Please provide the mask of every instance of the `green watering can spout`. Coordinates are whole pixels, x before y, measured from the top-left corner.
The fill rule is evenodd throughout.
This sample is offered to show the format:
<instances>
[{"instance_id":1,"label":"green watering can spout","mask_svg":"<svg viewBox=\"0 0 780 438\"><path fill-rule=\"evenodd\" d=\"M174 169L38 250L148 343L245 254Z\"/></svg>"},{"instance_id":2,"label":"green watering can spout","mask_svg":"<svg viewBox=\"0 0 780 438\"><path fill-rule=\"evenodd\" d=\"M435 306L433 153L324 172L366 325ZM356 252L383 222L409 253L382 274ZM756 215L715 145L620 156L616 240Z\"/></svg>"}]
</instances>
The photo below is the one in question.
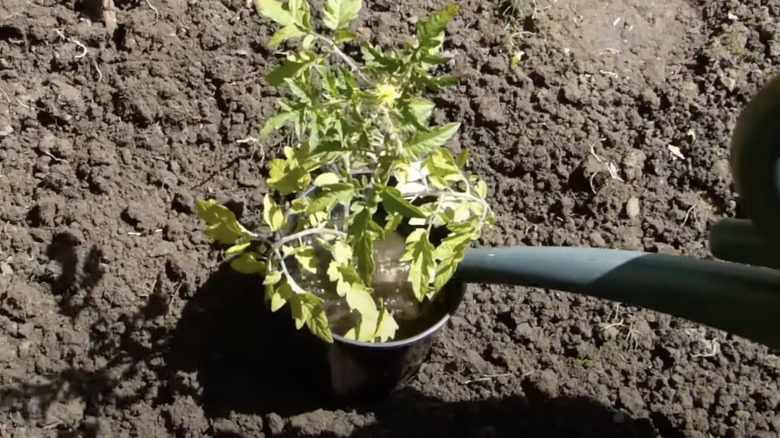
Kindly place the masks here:
<instances>
[{"instance_id":1,"label":"green watering can spout","mask_svg":"<svg viewBox=\"0 0 780 438\"><path fill-rule=\"evenodd\" d=\"M725 218L711 229L710 249L718 261L634 251L567 247L509 247L470 249L456 272L459 280L470 283L501 284L535 287L587 295L645 308L688 319L780 350L780 232L780 97L780 75L770 81L747 106L738 121L731 144L731 168L740 201L750 219Z\"/></svg>"}]
</instances>

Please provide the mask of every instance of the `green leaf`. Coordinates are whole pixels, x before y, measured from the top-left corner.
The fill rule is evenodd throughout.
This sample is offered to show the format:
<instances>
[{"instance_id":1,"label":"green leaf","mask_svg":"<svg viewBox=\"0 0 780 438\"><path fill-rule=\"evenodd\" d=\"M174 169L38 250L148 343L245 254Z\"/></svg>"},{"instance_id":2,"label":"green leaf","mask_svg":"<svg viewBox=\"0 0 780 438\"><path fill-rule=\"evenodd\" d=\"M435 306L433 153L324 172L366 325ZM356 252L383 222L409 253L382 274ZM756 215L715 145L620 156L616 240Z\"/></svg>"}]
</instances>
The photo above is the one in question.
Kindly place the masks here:
<instances>
[{"instance_id":1,"label":"green leaf","mask_svg":"<svg viewBox=\"0 0 780 438\"><path fill-rule=\"evenodd\" d=\"M353 185L348 183L337 183L320 187L320 191L314 196L307 211L310 214L320 211L331 211L337 204L348 202L357 193Z\"/></svg>"},{"instance_id":2,"label":"green leaf","mask_svg":"<svg viewBox=\"0 0 780 438\"><path fill-rule=\"evenodd\" d=\"M282 282L279 286L275 288L273 294L271 298L271 311L276 312L287 303L291 301L291 297L292 298L297 295L293 293L291 286L286 282Z\"/></svg>"},{"instance_id":3,"label":"green leaf","mask_svg":"<svg viewBox=\"0 0 780 438\"><path fill-rule=\"evenodd\" d=\"M376 303L371 295L366 288L361 285L353 285L353 286L350 292L346 294L346 301L351 310L356 310L362 317L375 320L376 321L378 315L378 311Z\"/></svg>"},{"instance_id":4,"label":"green leaf","mask_svg":"<svg viewBox=\"0 0 780 438\"><path fill-rule=\"evenodd\" d=\"M425 157L446 143L456 132L461 124L456 122L433 128L426 132L422 132L415 135L404 145L404 155L407 160L412 161L417 161Z\"/></svg>"},{"instance_id":5,"label":"green leaf","mask_svg":"<svg viewBox=\"0 0 780 438\"><path fill-rule=\"evenodd\" d=\"M449 150L445 148L438 148L429 155L425 162L425 168L428 170L430 182L438 188L443 188L448 187L451 182L462 180L464 179L460 172L456 162Z\"/></svg>"},{"instance_id":6,"label":"green leaf","mask_svg":"<svg viewBox=\"0 0 780 438\"><path fill-rule=\"evenodd\" d=\"M357 270L366 284L371 284L374 268L373 251L374 253L374 240L384 237L384 231L372 220L371 213L367 208L363 208L360 212L355 215L348 229L348 234L353 239L352 248L355 255Z\"/></svg>"},{"instance_id":7,"label":"green leaf","mask_svg":"<svg viewBox=\"0 0 780 438\"><path fill-rule=\"evenodd\" d=\"M248 252L250 253L244 253L237 257L233 258L230 262L231 268L240 273L245 274L251 274L262 273L265 271L267 264L263 261L258 259L258 254Z\"/></svg>"},{"instance_id":8,"label":"green leaf","mask_svg":"<svg viewBox=\"0 0 780 438\"><path fill-rule=\"evenodd\" d=\"M307 170L299 165L295 161L291 161L276 159L271 162L269 167L269 176L267 183L270 188L277 191L283 196L305 189L309 184L311 180L310 176Z\"/></svg>"},{"instance_id":9,"label":"green leaf","mask_svg":"<svg viewBox=\"0 0 780 438\"><path fill-rule=\"evenodd\" d=\"M287 222L281 210L269 194L264 195L264 209L263 214L264 220L271 230L272 231L277 231L282 230L287 227Z\"/></svg>"},{"instance_id":10,"label":"green leaf","mask_svg":"<svg viewBox=\"0 0 780 438\"><path fill-rule=\"evenodd\" d=\"M397 323L390 313L384 308L383 308L381 312L379 320L375 334L375 337L379 338L379 342L386 342L391 339L395 338L396 333L399 327Z\"/></svg>"},{"instance_id":11,"label":"green leaf","mask_svg":"<svg viewBox=\"0 0 780 438\"><path fill-rule=\"evenodd\" d=\"M258 139L262 141L266 140L272 133L284 126L287 122L292 121L297 117L296 113L292 112L281 112L271 117L265 124L261 130Z\"/></svg>"},{"instance_id":12,"label":"green leaf","mask_svg":"<svg viewBox=\"0 0 780 438\"><path fill-rule=\"evenodd\" d=\"M393 187L386 187L380 193L384 209L390 213L397 213L408 218L425 218L425 214L417 207L405 200L397 189Z\"/></svg>"},{"instance_id":13,"label":"green leaf","mask_svg":"<svg viewBox=\"0 0 780 438\"><path fill-rule=\"evenodd\" d=\"M334 43L339 44L346 42L352 41L358 38L358 35L352 32L345 30L337 30L334 35Z\"/></svg>"},{"instance_id":14,"label":"green leaf","mask_svg":"<svg viewBox=\"0 0 780 438\"><path fill-rule=\"evenodd\" d=\"M285 6L285 4L276 0L256 0L256 8L260 14L282 26L288 26L294 24L294 20L293 16Z\"/></svg>"},{"instance_id":15,"label":"green leaf","mask_svg":"<svg viewBox=\"0 0 780 438\"><path fill-rule=\"evenodd\" d=\"M287 40L305 35L305 32L301 31L299 27L295 24L291 24L283 27L278 30L273 34L268 43L268 48L276 48L282 43Z\"/></svg>"},{"instance_id":16,"label":"green leaf","mask_svg":"<svg viewBox=\"0 0 780 438\"><path fill-rule=\"evenodd\" d=\"M405 262L410 261L409 280L411 281L414 293L418 300L422 301L429 291L430 282L431 278L435 271L436 265L433 254L435 249L430 242L427 231L422 229L417 229L411 233L407 238L407 245L405 253L398 261Z\"/></svg>"},{"instance_id":17,"label":"green leaf","mask_svg":"<svg viewBox=\"0 0 780 438\"><path fill-rule=\"evenodd\" d=\"M317 273L317 257L314 248L309 246L305 246L296 249L295 253L295 257L299 264L303 269L312 273Z\"/></svg>"},{"instance_id":18,"label":"green leaf","mask_svg":"<svg viewBox=\"0 0 780 438\"><path fill-rule=\"evenodd\" d=\"M362 5L361 0L327 0L324 5L323 18L324 24L330 29L335 31L346 28L350 22L357 18Z\"/></svg>"},{"instance_id":19,"label":"green leaf","mask_svg":"<svg viewBox=\"0 0 780 438\"><path fill-rule=\"evenodd\" d=\"M198 217L208 225L209 225L204 232L207 238L223 244L234 244L238 239L249 236L238 222L233 212L226 207L217 203L213 200L197 200L195 204Z\"/></svg>"},{"instance_id":20,"label":"green leaf","mask_svg":"<svg viewBox=\"0 0 780 438\"><path fill-rule=\"evenodd\" d=\"M296 78L301 72L301 71L311 66L317 58L315 53L310 52L300 52L290 55L286 58L266 76L266 81L272 86L277 87L282 85L287 78Z\"/></svg>"},{"instance_id":21,"label":"green leaf","mask_svg":"<svg viewBox=\"0 0 780 438\"><path fill-rule=\"evenodd\" d=\"M230 247L230 248L226 250L225 255L226 257L230 258L242 253L243 251L251 245L251 242L245 242L245 243L234 245Z\"/></svg>"},{"instance_id":22,"label":"green leaf","mask_svg":"<svg viewBox=\"0 0 780 438\"><path fill-rule=\"evenodd\" d=\"M456 163L459 169L464 169L467 164L470 152L471 151L467 148L463 148L457 159Z\"/></svg>"},{"instance_id":23,"label":"green leaf","mask_svg":"<svg viewBox=\"0 0 780 438\"><path fill-rule=\"evenodd\" d=\"M429 100L421 98L412 98L409 103L409 107L411 111L415 117L418 123L424 124L430 116L435 106L435 104Z\"/></svg>"},{"instance_id":24,"label":"green leaf","mask_svg":"<svg viewBox=\"0 0 780 438\"><path fill-rule=\"evenodd\" d=\"M329 173L324 173L317 176L313 182L314 186L319 187L330 185L337 184L340 180L339 176L331 172L327 172Z\"/></svg>"},{"instance_id":25,"label":"green leaf","mask_svg":"<svg viewBox=\"0 0 780 438\"><path fill-rule=\"evenodd\" d=\"M447 25L452 19L458 11L458 5L453 3L436 13L431 14L419 20L416 25L418 43L420 47L426 49L437 48L441 45Z\"/></svg>"},{"instance_id":26,"label":"green leaf","mask_svg":"<svg viewBox=\"0 0 780 438\"><path fill-rule=\"evenodd\" d=\"M268 273L267 273L264 279L263 284L266 285L272 285L276 284L281 280L282 276L282 275L281 271L273 271Z\"/></svg>"}]
</instances>

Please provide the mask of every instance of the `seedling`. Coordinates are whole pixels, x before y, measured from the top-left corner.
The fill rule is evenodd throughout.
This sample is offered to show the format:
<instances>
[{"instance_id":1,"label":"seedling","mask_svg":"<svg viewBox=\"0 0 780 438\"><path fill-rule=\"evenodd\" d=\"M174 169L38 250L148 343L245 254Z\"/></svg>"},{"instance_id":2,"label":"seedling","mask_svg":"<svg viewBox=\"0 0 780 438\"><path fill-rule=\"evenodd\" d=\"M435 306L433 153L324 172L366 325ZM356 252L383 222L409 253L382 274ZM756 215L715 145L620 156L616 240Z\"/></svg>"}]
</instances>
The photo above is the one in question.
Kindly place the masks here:
<instances>
[{"instance_id":1,"label":"seedling","mask_svg":"<svg viewBox=\"0 0 780 438\"><path fill-rule=\"evenodd\" d=\"M452 277L467 248L480 237L485 227L495 225L494 215L486 200L486 185L479 177L465 173L469 150L465 149L456 159L445 144L457 133L460 123L431 126L428 121L436 105L425 95L457 83L456 77L434 74L450 60L441 52L446 27L458 9L454 4L417 21L415 38L396 49L385 49L362 40L348 28L361 11L361 0L327 0L323 8L321 29L315 29L309 4L304 0L257 0L258 13L279 26L268 42L269 47L295 46L264 79L282 92L277 111L262 127L258 141L265 141L278 130L291 131L292 144L283 147L284 157L271 161L267 183L272 192L264 196L263 229L251 231L241 225L231 211L212 200L197 200L197 214L207 224L206 237L229 247L225 252L235 270L264 277L265 297L273 312L288 304L298 329L305 326L324 341L332 342L334 332L348 339L366 342L385 342L395 338L403 310L432 301ZM360 49L362 61L347 55L347 46ZM400 248L393 260L386 260L395 241Z\"/></svg>"}]
</instances>

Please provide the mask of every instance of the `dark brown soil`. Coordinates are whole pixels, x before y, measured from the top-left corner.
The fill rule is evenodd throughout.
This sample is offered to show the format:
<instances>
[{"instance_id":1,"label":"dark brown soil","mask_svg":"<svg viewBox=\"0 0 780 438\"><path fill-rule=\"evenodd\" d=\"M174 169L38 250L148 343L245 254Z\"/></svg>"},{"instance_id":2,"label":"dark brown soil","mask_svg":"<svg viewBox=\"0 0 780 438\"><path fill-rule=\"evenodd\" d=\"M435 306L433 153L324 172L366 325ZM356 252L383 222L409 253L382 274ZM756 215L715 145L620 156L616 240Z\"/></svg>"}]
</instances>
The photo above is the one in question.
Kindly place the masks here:
<instances>
[{"instance_id":1,"label":"dark brown soil","mask_svg":"<svg viewBox=\"0 0 780 438\"><path fill-rule=\"evenodd\" d=\"M272 28L241 0L114 0L117 28L109 30L89 0L2 0L0 14L0 437L225 437L298 436L435 437L780 437L780 362L767 348L667 316L564 293L519 288L470 286L462 307L436 342L429 359L407 389L383 403L338 409L321 405L302 387L311 384L306 354L293 358L273 337L281 328L259 317L260 299L245 281L217 271L218 253L210 248L193 213L193 200L204 196L232 202L245 221L256 221L263 193L266 158L278 153L271 145L253 156L249 142L273 107L274 92L261 79L276 55L263 47ZM495 1L462 0L447 43L464 82L438 99L437 122L460 120L464 127L453 147L472 148L472 169L485 175L500 220L485 245L572 245L622 248L707 257L707 229L717 218L738 214L728 171L728 141L738 112L780 63L780 0L559 1L520 2L517 22L513 26ZM414 19L444 2L375 0L367 2L360 21L379 42L407 33ZM512 70L507 42L512 33L516 49L526 53ZM675 158L669 146L678 148L685 159Z\"/></svg>"}]
</instances>

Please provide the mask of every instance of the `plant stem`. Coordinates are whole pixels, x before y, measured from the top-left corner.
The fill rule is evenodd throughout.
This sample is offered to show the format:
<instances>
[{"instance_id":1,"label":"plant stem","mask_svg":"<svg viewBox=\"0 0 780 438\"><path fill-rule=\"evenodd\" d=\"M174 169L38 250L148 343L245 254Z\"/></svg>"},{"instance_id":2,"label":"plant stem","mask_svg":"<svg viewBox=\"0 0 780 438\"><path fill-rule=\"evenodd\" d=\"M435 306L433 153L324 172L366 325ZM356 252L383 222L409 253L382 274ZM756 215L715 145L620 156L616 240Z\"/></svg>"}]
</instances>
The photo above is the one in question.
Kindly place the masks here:
<instances>
[{"instance_id":1,"label":"plant stem","mask_svg":"<svg viewBox=\"0 0 780 438\"><path fill-rule=\"evenodd\" d=\"M327 234L339 237L344 237L347 235L345 233L340 231L328 229L323 227L320 227L302 231L282 238L271 246L276 250L280 249L283 245L292 241L298 240L306 236L322 234Z\"/></svg>"},{"instance_id":2,"label":"plant stem","mask_svg":"<svg viewBox=\"0 0 780 438\"><path fill-rule=\"evenodd\" d=\"M364 82L369 82L367 78L363 75L357 63L348 55L341 50L333 41L326 37L316 33L313 33L314 36L328 44L332 51L338 55Z\"/></svg>"}]
</instances>

